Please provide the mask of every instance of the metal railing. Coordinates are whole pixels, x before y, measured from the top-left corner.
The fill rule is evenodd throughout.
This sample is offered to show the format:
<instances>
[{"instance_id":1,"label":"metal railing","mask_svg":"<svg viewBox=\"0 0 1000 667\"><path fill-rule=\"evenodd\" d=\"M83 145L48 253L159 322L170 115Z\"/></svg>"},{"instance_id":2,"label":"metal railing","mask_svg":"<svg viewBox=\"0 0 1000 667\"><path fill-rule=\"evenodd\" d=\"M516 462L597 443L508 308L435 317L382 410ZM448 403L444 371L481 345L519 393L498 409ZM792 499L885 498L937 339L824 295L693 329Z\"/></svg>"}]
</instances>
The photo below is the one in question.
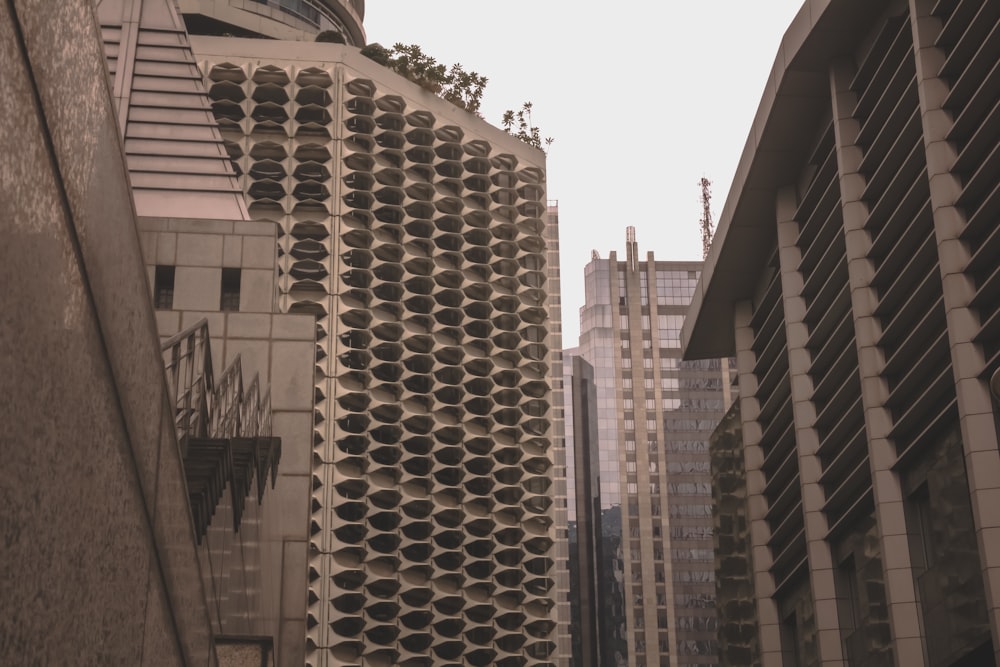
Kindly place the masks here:
<instances>
[{"instance_id":1,"label":"metal railing","mask_svg":"<svg viewBox=\"0 0 1000 667\"><path fill-rule=\"evenodd\" d=\"M244 390L241 355L237 355L217 380L214 376L210 337L207 319L202 319L194 325L163 342L161 347L166 371L169 397L175 408L175 429L179 443L185 443L191 438L222 438L271 436L270 396L269 392L261 393L259 377L255 373L248 388Z\"/></svg>"},{"instance_id":2,"label":"metal railing","mask_svg":"<svg viewBox=\"0 0 1000 667\"><path fill-rule=\"evenodd\" d=\"M203 319L191 327L171 337L161 345L167 377L169 397L175 408L175 429L179 443L190 437L208 437L210 433L210 418L215 388L209 333L207 320Z\"/></svg>"},{"instance_id":3,"label":"metal railing","mask_svg":"<svg viewBox=\"0 0 1000 667\"><path fill-rule=\"evenodd\" d=\"M312 28L319 29L326 27L332 27L343 28L342 23L330 7L317 0L249 0L253 4L248 4L244 1L238 4L245 9L255 9L254 4L276 9L283 14L303 22ZM351 2L351 6L358 12L357 3ZM258 10L256 13L267 14ZM363 2L361 6L363 14Z\"/></svg>"}]
</instances>

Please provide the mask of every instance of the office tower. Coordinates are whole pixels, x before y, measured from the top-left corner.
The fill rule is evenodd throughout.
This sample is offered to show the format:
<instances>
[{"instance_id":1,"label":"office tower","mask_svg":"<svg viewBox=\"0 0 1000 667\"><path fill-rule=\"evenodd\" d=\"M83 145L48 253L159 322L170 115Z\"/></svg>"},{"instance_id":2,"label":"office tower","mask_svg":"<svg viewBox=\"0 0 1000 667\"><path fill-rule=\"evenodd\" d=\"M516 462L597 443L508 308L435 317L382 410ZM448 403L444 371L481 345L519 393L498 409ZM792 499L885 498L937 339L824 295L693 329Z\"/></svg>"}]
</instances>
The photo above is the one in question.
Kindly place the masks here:
<instances>
[{"instance_id":1,"label":"office tower","mask_svg":"<svg viewBox=\"0 0 1000 667\"><path fill-rule=\"evenodd\" d=\"M581 628L581 635L598 635L600 665L627 665L631 667L716 665L713 553L708 438L728 403L728 365L716 360L684 363L680 358L679 332L702 266L700 262L657 262L651 253L640 262L633 228L628 229L626 257L621 262L613 251L607 261L595 257L586 267L586 303L582 310L579 356L592 368L597 439L574 439L577 531L583 523L582 512L593 526L596 590L597 627ZM574 435L589 428L574 413ZM587 381L573 377L573 390L587 387ZM581 488L596 473L596 489ZM572 396L576 413L586 403ZM579 581L581 590L589 585L590 574ZM584 468L589 457L591 470Z\"/></svg>"},{"instance_id":2,"label":"office tower","mask_svg":"<svg viewBox=\"0 0 1000 667\"><path fill-rule=\"evenodd\" d=\"M600 510L597 466L591 462L598 460L596 427L596 390L593 377L593 368L579 356L579 348L566 349L563 354L566 463L568 556L567 571L571 583L569 593L572 667L592 667L599 664L601 637L604 630L599 624L602 617L597 596L599 574L597 568L599 543L598 539Z\"/></svg>"},{"instance_id":3,"label":"office tower","mask_svg":"<svg viewBox=\"0 0 1000 667\"><path fill-rule=\"evenodd\" d=\"M309 559L307 664L550 665L555 655L553 479L558 436L551 379L559 364L556 225L546 206L544 154L365 58L351 46L192 36L215 116L248 198L250 216L279 224L280 310L314 315L317 329L315 374L307 379L315 391Z\"/></svg>"},{"instance_id":4,"label":"office tower","mask_svg":"<svg viewBox=\"0 0 1000 667\"><path fill-rule=\"evenodd\" d=\"M738 557L751 565L757 628L757 653L725 664L922 666L995 665L1000 645L1000 518L996 493L1000 478L996 393L1000 355L996 154L1000 129L997 112L1000 10L995 2L834 2L803 8L785 37L765 92L684 331L686 359L736 355L740 394L739 426L722 439L740 438L741 466L750 539ZM740 592L723 588L719 595L735 601Z\"/></svg>"}]
</instances>

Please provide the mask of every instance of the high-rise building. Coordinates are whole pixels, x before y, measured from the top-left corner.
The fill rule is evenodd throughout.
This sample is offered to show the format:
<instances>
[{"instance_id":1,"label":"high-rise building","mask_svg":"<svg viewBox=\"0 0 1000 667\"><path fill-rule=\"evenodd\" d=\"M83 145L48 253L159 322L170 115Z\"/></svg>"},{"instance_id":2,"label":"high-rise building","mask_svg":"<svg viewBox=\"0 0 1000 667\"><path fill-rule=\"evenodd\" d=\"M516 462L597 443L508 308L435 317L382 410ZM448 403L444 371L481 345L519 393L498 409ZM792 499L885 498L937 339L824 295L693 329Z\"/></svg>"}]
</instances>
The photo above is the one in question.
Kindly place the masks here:
<instances>
[{"instance_id":1,"label":"high-rise building","mask_svg":"<svg viewBox=\"0 0 1000 667\"><path fill-rule=\"evenodd\" d=\"M633 228L628 229L626 257L622 262L613 251L607 261L595 257L586 267L586 302L581 311L581 334L578 358L565 360L574 370L566 403L573 411L574 529L576 538L575 587L592 599L597 612L587 621L580 615L578 647L597 646L598 656L579 659L578 664L685 667L716 664L715 598L708 438L728 404L728 363L717 360L690 362L680 360L680 330L702 267L700 262L657 262L651 252L640 262Z\"/></svg>"},{"instance_id":2,"label":"high-rise building","mask_svg":"<svg viewBox=\"0 0 1000 667\"><path fill-rule=\"evenodd\" d=\"M362 2L281 1L180 2L207 32L285 38L284 24L308 35L330 28L349 44L214 37L195 40L201 70L173 0L66 0L56 13L36 2L7 3L0 11L1 48L12 70L2 86L20 123L2 130L6 178L0 200L13 226L4 233L4 275L14 291L0 335L7 342L2 405L18 432L5 443L3 610L3 663L369 665L552 665L556 660L554 464L562 459L555 376L560 375L557 216L545 199L545 154L360 56Z\"/></svg>"},{"instance_id":3,"label":"high-rise building","mask_svg":"<svg viewBox=\"0 0 1000 667\"><path fill-rule=\"evenodd\" d=\"M600 664L600 611L597 598L598 582L599 541L596 536L597 520L600 514L597 468L592 462L598 460L596 428L596 390L593 377L593 368L579 356L579 348L564 349L564 411L567 502L567 573L571 583L568 596L571 612L567 622L570 629L570 655L573 667L593 667Z\"/></svg>"},{"instance_id":4,"label":"high-rise building","mask_svg":"<svg viewBox=\"0 0 1000 667\"><path fill-rule=\"evenodd\" d=\"M313 434L309 560L307 665L401 664L548 665L556 659L554 465L562 450L552 378L559 375L557 219L546 202L544 154L360 55L357 48L335 44L192 36L216 119L247 196L250 217L279 224L279 308L284 312L312 314L316 318L315 419Z\"/></svg>"},{"instance_id":5,"label":"high-rise building","mask_svg":"<svg viewBox=\"0 0 1000 667\"><path fill-rule=\"evenodd\" d=\"M740 405L717 435L713 457L729 491L720 508L731 538L718 553L728 572L718 595L728 611L724 634L732 640L724 664L918 666L996 665L1000 652L1000 452L998 448L996 379L1000 377L1000 237L997 157L1000 153L1000 5L990 0L953 3L928 0L861 2L838 0L804 6L784 37L684 329L686 359L736 355Z\"/></svg>"}]
</instances>

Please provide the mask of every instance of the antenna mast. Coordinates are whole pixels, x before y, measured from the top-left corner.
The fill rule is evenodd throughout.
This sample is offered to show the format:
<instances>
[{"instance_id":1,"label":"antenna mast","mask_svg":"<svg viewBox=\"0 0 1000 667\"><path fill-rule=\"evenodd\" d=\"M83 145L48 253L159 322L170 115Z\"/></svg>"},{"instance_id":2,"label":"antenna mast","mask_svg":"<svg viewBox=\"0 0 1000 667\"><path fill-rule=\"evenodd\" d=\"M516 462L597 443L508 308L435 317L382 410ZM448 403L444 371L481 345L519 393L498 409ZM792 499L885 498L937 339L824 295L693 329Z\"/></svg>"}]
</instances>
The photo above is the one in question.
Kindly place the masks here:
<instances>
[{"instance_id":1,"label":"antenna mast","mask_svg":"<svg viewBox=\"0 0 1000 667\"><path fill-rule=\"evenodd\" d=\"M711 181L703 176L699 183L701 187L701 197L703 212L700 222L702 235L703 251L703 259L707 259L711 245L714 229L712 218L710 205L711 199Z\"/></svg>"}]
</instances>

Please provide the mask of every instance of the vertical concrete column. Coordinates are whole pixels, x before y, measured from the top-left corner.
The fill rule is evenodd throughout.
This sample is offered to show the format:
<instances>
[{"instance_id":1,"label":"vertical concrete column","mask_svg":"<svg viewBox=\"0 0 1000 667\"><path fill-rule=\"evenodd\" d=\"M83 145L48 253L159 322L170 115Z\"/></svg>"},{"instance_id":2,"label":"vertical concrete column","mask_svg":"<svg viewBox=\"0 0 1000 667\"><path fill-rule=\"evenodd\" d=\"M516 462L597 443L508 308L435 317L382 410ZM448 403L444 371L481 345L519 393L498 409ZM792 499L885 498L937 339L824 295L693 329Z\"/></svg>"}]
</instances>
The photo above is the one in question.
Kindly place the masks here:
<instances>
[{"instance_id":1,"label":"vertical concrete column","mask_svg":"<svg viewBox=\"0 0 1000 667\"><path fill-rule=\"evenodd\" d=\"M569 667L572 655L570 584L568 561L569 555L567 495L566 434L562 408L565 404L563 382L563 350L561 334L561 308L560 304L561 282L558 264L558 215L552 213L550 207L545 232L548 260L546 272L547 282L547 306L551 328L548 340L552 383L549 396L550 404L548 416L552 423L554 445L548 453L552 462L551 472L556 498L553 507L549 510L555 521L548 528L549 537L554 540L556 558L554 595L556 624L556 659L558 667Z\"/></svg>"},{"instance_id":2,"label":"vertical concrete column","mask_svg":"<svg viewBox=\"0 0 1000 667\"><path fill-rule=\"evenodd\" d=\"M655 598L655 569L652 532L654 522L651 512L649 463L647 418L657 414L646 410L645 401L647 394L644 383L643 348L643 329L641 307L641 272L636 243L632 240L627 243L627 268L625 274L627 286L626 302L629 321L629 350L632 364L634 429L636 444L636 467L638 515L638 528L641 534L639 555L633 552L631 546L633 521L627 518L628 494L623 492L623 527L628 525L628 533L623 535L622 540L625 545L628 600L632 601L633 610L642 609L643 624L634 623L634 631L643 630L645 639L645 661L647 665L659 664L658 631ZM630 571L631 562L637 558L639 563L642 593L642 605L634 605L634 572ZM623 443L619 450L620 470L627 470L626 451ZM634 635L630 635L632 642L629 653L629 665L637 664ZM665 551L663 560L666 578L670 578L670 563L669 552ZM627 491L627 473L620 476ZM674 639L674 626L670 624L670 638Z\"/></svg>"},{"instance_id":3,"label":"vertical concrete column","mask_svg":"<svg viewBox=\"0 0 1000 667\"><path fill-rule=\"evenodd\" d=\"M1000 662L1000 509L1000 452L988 382L983 376L986 370L983 352L973 339L980 327L979 317L969 305L976 292L974 280L964 272L971 258L968 249L958 236L966 226L965 214L955 205L962 191L961 179L950 171L956 157L955 147L946 140L953 125L952 114L942 107L950 90L947 82L937 77L946 54L933 43L941 28L941 20L930 14L934 3L924 0L909 0L920 108L932 207L953 371L955 381L965 461L991 630L995 659Z\"/></svg>"},{"instance_id":4,"label":"vertical concrete column","mask_svg":"<svg viewBox=\"0 0 1000 667\"><path fill-rule=\"evenodd\" d=\"M773 560L768 544L771 532L766 519L767 501L763 494L767 482L762 469L764 453L760 445L762 429L759 423L760 402L756 395L758 384L754 374L755 356L752 350L754 334L750 324L753 312L751 301L743 301L734 306L736 361L743 435L743 448L745 464L753 580L757 606L761 660L762 667L782 667L782 651L779 613L774 599L775 583L770 570Z\"/></svg>"},{"instance_id":5,"label":"vertical concrete column","mask_svg":"<svg viewBox=\"0 0 1000 667\"><path fill-rule=\"evenodd\" d=\"M819 446L819 437L815 429L816 410L811 400L814 388L808 372L812 359L807 349L809 330L804 321L807 305L802 293L804 280L797 268L801 260L801 252L796 244L800 226L794 219L798 201L794 187L785 187L778 191L776 198L777 239L788 355L791 396L809 573L815 610L820 658L823 665L844 666L843 651L839 627L833 560L829 544L825 538L829 528L823 509L825 495L820 484L822 465L816 453Z\"/></svg>"},{"instance_id":6,"label":"vertical concrete column","mask_svg":"<svg viewBox=\"0 0 1000 667\"><path fill-rule=\"evenodd\" d=\"M849 88L855 65L845 60L833 63L830 75L835 137L851 298L867 437L869 445L869 458L885 585L896 666L901 667L922 667L925 663L920 629L919 610L912 574L904 509L904 496L899 477L892 469L896 459L895 448L888 438L893 419L885 406L889 388L881 375L885 359L876 344L881 331L879 323L873 314L878 298L871 284L875 269L868 257L872 240L864 228L868 215L867 205L860 199L866 184L858 170L863 157L862 149L855 143L861 125L852 115L858 97Z\"/></svg>"}]
</instances>

